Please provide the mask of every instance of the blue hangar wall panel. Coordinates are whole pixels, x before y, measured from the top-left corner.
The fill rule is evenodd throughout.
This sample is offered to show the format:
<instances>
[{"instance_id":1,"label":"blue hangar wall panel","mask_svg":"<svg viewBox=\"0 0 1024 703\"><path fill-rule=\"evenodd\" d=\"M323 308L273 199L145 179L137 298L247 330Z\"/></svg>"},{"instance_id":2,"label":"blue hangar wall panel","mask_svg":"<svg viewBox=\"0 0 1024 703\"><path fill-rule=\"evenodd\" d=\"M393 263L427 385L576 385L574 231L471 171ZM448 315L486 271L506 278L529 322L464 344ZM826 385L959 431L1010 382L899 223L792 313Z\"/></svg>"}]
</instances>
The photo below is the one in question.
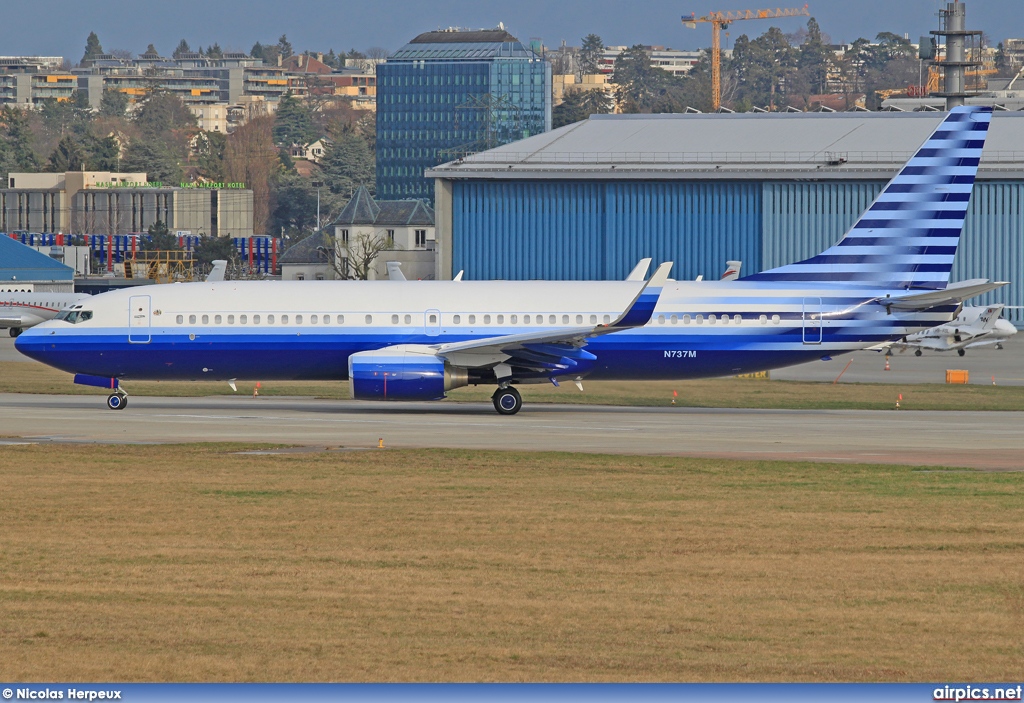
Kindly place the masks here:
<instances>
[{"instance_id":1,"label":"blue hangar wall panel","mask_svg":"<svg viewBox=\"0 0 1024 703\"><path fill-rule=\"evenodd\" d=\"M987 181L977 184L971 199L961 243L954 264L950 280L964 280L974 278L986 278L1011 282L1009 286L969 301L972 304L1004 303L1016 306L1024 305L1024 182ZM1024 325L1024 309L1008 309L1002 314L1018 326Z\"/></svg>"},{"instance_id":2,"label":"blue hangar wall panel","mask_svg":"<svg viewBox=\"0 0 1024 703\"><path fill-rule=\"evenodd\" d=\"M742 259L749 271L761 269L761 183L751 182L544 181L454 181L453 186L453 270L465 269L466 279L548 280L594 280L623 278L640 258L653 257L655 264L667 260L675 261L674 278L718 277L727 259Z\"/></svg>"},{"instance_id":3,"label":"blue hangar wall panel","mask_svg":"<svg viewBox=\"0 0 1024 703\"><path fill-rule=\"evenodd\" d=\"M838 242L886 185L884 181L832 182L778 182L763 182L762 269L770 269L812 257ZM753 273L757 270L744 265L744 272Z\"/></svg>"}]
</instances>

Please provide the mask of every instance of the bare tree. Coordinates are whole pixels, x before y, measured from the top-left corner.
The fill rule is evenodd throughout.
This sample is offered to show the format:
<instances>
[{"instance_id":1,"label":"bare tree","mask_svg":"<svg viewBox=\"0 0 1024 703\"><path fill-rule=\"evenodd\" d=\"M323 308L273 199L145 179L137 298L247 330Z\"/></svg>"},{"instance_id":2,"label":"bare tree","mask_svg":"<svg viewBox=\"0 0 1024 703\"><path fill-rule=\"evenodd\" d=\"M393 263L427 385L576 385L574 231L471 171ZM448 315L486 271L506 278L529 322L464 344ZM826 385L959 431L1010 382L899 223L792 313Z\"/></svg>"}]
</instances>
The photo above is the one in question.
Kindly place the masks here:
<instances>
[{"instance_id":1,"label":"bare tree","mask_svg":"<svg viewBox=\"0 0 1024 703\"><path fill-rule=\"evenodd\" d=\"M247 187L253 191L253 229L255 233L265 234L271 211L269 181L280 165L277 147L274 146L272 131L274 120L272 116L263 115L255 117L236 129L228 138L225 150L225 174L229 181L246 183Z\"/></svg>"},{"instance_id":2,"label":"bare tree","mask_svg":"<svg viewBox=\"0 0 1024 703\"><path fill-rule=\"evenodd\" d=\"M367 280L376 260L382 252L396 249L394 238L380 231L373 233L366 233L354 236L347 241L337 240L336 245L336 252L332 262L333 267L341 278L352 280Z\"/></svg>"},{"instance_id":3,"label":"bare tree","mask_svg":"<svg viewBox=\"0 0 1024 703\"><path fill-rule=\"evenodd\" d=\"M134 54L130 50L122 49L111 49L110 54L115 58L123 60L130 60L134 58Z\"/></svg>"},{"instance_id":4,"label":"bare tree","mask_svg":"<svg viewBox=\"0 0 1024 703\"><path fill-rule=\"evenodd\" d=\"M374 46L366 49L366 57L378 63L387 59L389 55L388 49L378 46Z\"/></svg>"}]
</instances>

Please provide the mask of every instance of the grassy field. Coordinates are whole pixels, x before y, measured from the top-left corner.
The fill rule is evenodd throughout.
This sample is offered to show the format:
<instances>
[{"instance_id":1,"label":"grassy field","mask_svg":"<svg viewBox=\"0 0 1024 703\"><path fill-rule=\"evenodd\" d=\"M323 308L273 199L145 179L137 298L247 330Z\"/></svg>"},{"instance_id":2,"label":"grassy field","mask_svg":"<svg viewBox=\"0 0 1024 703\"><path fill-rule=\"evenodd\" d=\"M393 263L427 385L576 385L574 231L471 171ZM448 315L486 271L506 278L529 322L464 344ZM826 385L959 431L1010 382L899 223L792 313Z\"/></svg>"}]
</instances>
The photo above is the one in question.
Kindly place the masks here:
<instances>
[{"instance_id":1,"label":"grassy field","mask_svg":"<svg viewBox=\"0 0 1024 703\"><path fill-rule=\"evenodd\" d=\"M899 394L903 394L902 408L922 410L1024 410L1024 386L983 386L979 385L814 383L723 378L680 382L640 382L584 381L585 393L580 393L570 381L558 388L545 384L521 386L525 402L615 405L624 406L655 406L671 404L674 390L678 392L677 403L688 407L775 408L786 409L888 409L893 407ZM0 393L86 394L107 396L107 390L73 385L71 375L36 363L0 362ZM131 395L186 397L232 394L226 382L128 382L126 387ZM327 398L349 398L348 382L262 382L260 394L270 396L309 396ZM455 401L488 401L494 388L482 387L456 389L448 395ZM238 382L239 393L251 394L254 383Z\"/></svg>"},{"instance_id":2,"label":"grassy field","mask_svg":"<svg viewBox=\"0 0 1024 703\"><path fill-rule=\"evenodd\" d=\"M1024 504L1020 474L873 466L444 451L327 451L253 455L240 446L100 446L38 445L0 448L0 679L23 681L293 681L582 681L859 681L1020 680L1024 675Z\"/></svg>"}]
</instances>

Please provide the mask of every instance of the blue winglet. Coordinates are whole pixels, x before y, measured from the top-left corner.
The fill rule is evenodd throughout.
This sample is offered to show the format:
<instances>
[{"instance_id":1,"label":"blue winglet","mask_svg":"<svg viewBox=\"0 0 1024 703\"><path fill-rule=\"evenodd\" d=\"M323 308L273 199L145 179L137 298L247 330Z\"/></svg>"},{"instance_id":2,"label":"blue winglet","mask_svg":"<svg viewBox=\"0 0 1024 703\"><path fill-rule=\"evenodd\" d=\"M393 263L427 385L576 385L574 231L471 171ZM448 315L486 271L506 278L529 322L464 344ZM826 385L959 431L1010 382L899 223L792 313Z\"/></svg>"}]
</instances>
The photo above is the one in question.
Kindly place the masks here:
<instances>
[{"instance_id":1,"label":"blue winglet","mask_svg":"<svg viewBox=\"0 0 1024 703\"><path fill-rule=\"evenodd\" d=\"M650 321L665 283L672 268L674 262L664 262L658 268L620 318L609 325L609 327L620 329L644 326Z\"/></svg>"}]
</instances>

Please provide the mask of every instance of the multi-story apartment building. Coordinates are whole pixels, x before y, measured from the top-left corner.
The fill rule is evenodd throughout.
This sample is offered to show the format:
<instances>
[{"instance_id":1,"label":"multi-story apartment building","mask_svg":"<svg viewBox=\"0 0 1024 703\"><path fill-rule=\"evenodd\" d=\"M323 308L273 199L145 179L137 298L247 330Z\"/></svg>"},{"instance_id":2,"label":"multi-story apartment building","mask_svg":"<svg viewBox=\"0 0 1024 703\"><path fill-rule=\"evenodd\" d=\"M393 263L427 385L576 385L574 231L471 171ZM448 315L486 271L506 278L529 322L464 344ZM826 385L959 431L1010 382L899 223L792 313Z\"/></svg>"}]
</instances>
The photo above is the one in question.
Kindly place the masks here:
<instances>
[{"instance_id":1,"label":"multi-story apartment building","mask_svg":"<svg viewBox=\"0 0 1024 703\"><path fill-rule=\"evenodd\" d=\"M445 30L422 33L377 67L377 112L376 173L377 197L388 199L411 198L433 201L434 181L423 177L424 170L443 162L549 130L551 126L551 65L501 27L488 30Z\"/></svg>"},{"instance_id":2,"label":"multi-story apartment building","mask_svg":"<svg viewBox=\"0 0 1024 703\"><path fill-rule=\"evenodd\" d=\"M177 95L188 105L239 105L244 97L257 97L266 102L275 104L288 92L301 93L305 90L302 81L290 79L281 66L264 66L262 60L238 53L229 53L220 58L212 58L188 53L172 59L150 54L144 54L135 59L120 59L106 55L100 56L87 67L72 69L78 80L78 89L86 91L91 105L98 107L105 90L114 90L127 94L131 103L140 100L154 90L168 91Z\"/></svg>"},{"instance_id":3,"label":"multi-story apartment building","mask_svg":"<svg viewBox=\"0 0 1024 703\"><path fill-rule=\"evenodd\" d=\"M675 76L682 76L688 74L693 67L701 59L702 51L691 51L677 50L661 46L653 45L643 47L645 52L650 57L652 66L660 68ZM611 76L614 72L614 64L619 55L630 48L626 46L608 46L604 51L599 62L599 69L602 74Z\"/></svg>"}]
</instances>

